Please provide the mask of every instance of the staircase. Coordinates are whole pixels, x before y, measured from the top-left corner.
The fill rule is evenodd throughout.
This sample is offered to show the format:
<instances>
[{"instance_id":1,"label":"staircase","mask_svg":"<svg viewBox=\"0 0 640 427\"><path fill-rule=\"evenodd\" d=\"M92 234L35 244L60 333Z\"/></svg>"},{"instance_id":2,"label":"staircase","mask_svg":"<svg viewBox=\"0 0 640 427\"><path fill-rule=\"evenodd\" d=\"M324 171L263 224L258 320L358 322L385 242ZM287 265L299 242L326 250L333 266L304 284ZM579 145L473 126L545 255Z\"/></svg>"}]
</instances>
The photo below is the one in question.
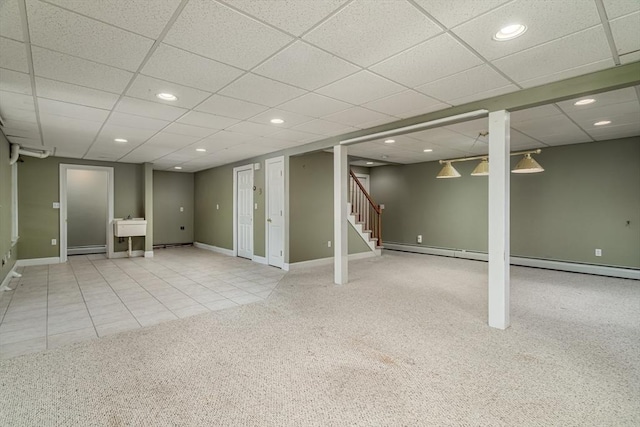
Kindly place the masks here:
<instances>
[{"instance_id":1,"label":"staircase","mask_svg":"<svg viewBox=\"0 0 640 427\"><path fill-rule=\"evenodd\" d=\"M347 205L349 222L363 240L376 255L381 255L382 243L381 228L381 217L382 211L379 205L376 204L364 188L352 170L350 172L349 195L349 201Z\"/></svg>"}]
</instances>

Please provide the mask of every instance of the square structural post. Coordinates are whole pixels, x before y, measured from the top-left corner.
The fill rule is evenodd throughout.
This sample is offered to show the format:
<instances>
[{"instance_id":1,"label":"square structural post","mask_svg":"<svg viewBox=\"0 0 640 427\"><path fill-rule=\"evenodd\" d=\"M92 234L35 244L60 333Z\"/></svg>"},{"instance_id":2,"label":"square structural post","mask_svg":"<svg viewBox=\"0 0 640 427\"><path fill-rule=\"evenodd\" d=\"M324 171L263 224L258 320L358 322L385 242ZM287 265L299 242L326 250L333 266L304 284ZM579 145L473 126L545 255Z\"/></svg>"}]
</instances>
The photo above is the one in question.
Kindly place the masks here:
<instances>
[{"instance_id":1,"label":"square structural post","mask_svg":"<svg viewBox=\"0 0 640 427\"><path fill-rule=\"evenodd\" d=\"M340 285L348 283L348 234L347 203L348 175L347 152L347 147L339 145L334 147L334 283Z\"/></svg>"},{"instance_id":2,"label":"square structural post","mask_svg":"<svg viewBox=\"0 0 640 427\"><path fill-rule=\"evenodd\" d=\"M504 110L489 113L489 192L488 215L489 219L488 234L489 269L488 278L488 322L489 326L500 329L507 329L510 324L510 163L510 113Z\"/></svg>"}]
</instances>

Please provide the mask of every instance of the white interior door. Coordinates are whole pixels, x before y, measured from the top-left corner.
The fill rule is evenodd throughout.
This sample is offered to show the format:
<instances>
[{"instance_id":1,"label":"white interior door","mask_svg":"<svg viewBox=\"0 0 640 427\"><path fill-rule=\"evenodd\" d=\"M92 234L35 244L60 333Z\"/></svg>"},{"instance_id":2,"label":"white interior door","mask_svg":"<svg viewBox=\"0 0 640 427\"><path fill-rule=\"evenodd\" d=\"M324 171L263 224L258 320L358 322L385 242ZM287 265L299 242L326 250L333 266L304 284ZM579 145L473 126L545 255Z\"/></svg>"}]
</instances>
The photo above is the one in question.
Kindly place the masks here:
<instances>
[{"instance_id":1,"label":"white interior door","mask_svg":"<svg viewBox=\"0 0 640 427\"><path fill-rule=\"evenodd\" d=\"M252 259L253 257L253 170L251 166L247 168L237 170L237 196L236 198L237 206L236 210L237 214L237 256Z\"/></svg>"},{"instance_id":2,"label":"white interior door","mask_svg":"<svg viewBox=\"0 0 640 427\"><path fill-rule=\"evenodd\" d=\"M267 219L266 232L267 260L268 264L276 267L283 268L284 264L284 160L283 156L278 158L268 159L265 163L266 185L266 215Z\"/></svg>"}]
</instances>

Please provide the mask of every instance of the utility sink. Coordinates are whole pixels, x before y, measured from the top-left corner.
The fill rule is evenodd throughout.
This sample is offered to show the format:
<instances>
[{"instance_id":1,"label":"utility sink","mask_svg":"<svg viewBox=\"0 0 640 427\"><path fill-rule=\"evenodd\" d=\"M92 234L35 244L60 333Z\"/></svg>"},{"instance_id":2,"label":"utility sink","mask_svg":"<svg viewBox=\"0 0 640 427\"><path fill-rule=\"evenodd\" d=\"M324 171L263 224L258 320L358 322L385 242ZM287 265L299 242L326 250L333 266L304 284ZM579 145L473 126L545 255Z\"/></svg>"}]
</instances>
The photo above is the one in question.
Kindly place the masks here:
<instances>
[{"instance_id":1,"label":"utility sink","mask_svg":"<svg viewBox=\"0 0 640 427\"><path fill-rule=\"evenodd\" d=\"M147 220L140 218L135 218L133 219L114 219L114 235L117 237L146 236Z\"/></svg>"}]
</instances>

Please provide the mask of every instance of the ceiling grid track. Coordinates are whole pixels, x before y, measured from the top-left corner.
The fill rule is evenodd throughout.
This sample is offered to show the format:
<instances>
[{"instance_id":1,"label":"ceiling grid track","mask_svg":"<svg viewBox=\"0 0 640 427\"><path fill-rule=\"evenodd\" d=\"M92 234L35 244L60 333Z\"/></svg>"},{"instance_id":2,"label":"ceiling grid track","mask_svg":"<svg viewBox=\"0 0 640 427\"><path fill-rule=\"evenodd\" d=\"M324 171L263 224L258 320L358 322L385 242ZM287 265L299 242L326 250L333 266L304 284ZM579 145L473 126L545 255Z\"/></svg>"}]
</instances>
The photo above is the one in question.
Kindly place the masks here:
<instances>
[{"instance_id":1,"label":"ceiling grid track","mask_svg":"<svg viewBox=\"0 0 640 427\"><path fill-rule=\"evenodd\" d=\"M617 50L611 29L608 17L602 0L594 0L596 5L599 16L610 48L613 60L616 66L621 65L620 59Z\"/></svg>"}]
</instances>

